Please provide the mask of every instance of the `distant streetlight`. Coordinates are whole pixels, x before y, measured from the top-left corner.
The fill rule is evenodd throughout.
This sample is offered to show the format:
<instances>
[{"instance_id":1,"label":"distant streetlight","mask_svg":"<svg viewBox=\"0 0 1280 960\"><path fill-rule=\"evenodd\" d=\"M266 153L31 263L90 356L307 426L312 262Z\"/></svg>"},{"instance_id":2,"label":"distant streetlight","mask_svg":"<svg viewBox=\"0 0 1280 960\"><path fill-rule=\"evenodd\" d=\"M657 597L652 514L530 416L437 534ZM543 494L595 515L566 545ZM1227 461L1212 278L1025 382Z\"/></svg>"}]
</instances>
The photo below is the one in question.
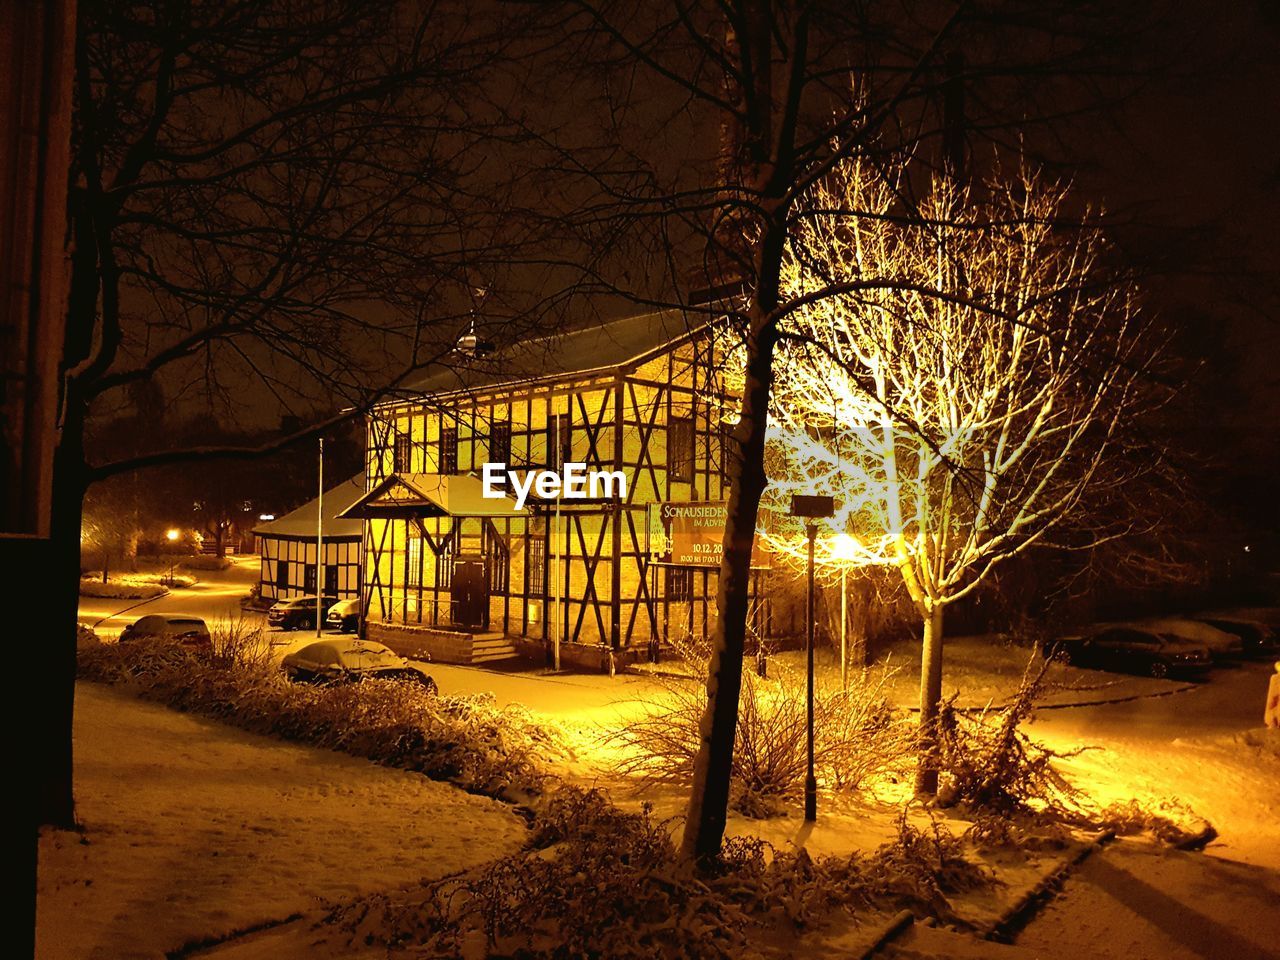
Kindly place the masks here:
<instances>
[{"instance_id":1,"label":"distant streetlight","mask_svg":"<svg viewBox=\"0 0 1280 960\"><path fill-rule=\"evenodd\" d=\"M178 529L170 528L166 533L166 537L170 542L174 542L178 540L180 536L180 532Z\"/></svg>"},{"instance_id":2,"label":"distant streetlight","mask_svg":"<svg viewBox=\"0 0 1280 960\"><path fill-rule=\"evenodd\" d=\"M807 543L807 772L805 784L805 821L816 822L816 780L814 758L814 642L815 608L814 573L815 542L818 526L816 521L834 515L834 500L830 495L792 495L790 515L805 519Z\"/></svg>"},{"instance_id":3,"label":"distant streetlight","mask_svg":"<svg viewBox=\"0 0 1280 960\"><path fill-rule=\"evenodd\" d=\"M840 562L841 588L840 651L841 684L843 690L848 688L848 665L846 631L847 627L847 575L849 564L856 556L858 544L857 540L847 533L841 533L836 536L832 555L834 559Z\"/></svg>"}]
</instances>

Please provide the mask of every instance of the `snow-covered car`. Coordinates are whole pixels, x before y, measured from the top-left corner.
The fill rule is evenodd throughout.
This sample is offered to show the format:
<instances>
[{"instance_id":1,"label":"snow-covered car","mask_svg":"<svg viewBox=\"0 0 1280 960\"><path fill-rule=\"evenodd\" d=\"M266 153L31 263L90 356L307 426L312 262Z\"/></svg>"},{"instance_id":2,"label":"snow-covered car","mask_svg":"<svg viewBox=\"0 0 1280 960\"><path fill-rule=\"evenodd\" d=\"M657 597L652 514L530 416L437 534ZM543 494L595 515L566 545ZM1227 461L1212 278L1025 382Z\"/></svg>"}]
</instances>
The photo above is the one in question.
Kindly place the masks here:
<instances>
[{"instance_id":1,"label":"snow-covered car","mask_svg":"<svg viewBox=\"0 0 1280 960\"><path fill-rule=\"evenodd\" d=\"M327 629L342 632L355 632L358 628L361 611L361 603L359 598L349 598L336 602L327 612L325 623Z\"/></svg>"},{"instance_id":2,"label":"snow-covered car","mask_svg":"<svg viewBox=\"0 0 1280 960\"><path fill-rule=\"evenodd\" d=\"M149 639L169 642L202 656L209 656L212 652L212 642L209 629L203 619L181 614L150 614L142 617L125 627L119 638L121 644L143 639Z\"/></svg>"},{"instance_id":3,"label":"snow-covered car","mask_svg":"<svg viewBox=\"0 0 1280 960\"><path fill-rule=\"evenodd\" d=\"M1206 647L1213 657L1234 657L1243 655L1244 645L1239 637L1194 619L1178 617L1149 618L1127 624Z\"/></svg>"},{"instance_id":4,"label":"snow-covered car","mask_svg":"<svg viewBox=\"0 0 1280 960\"><path fill-rule=\"evenodd\" d=\"M276 602L269 610L267 616L268 624L283 630L315 628L317 600L316 596L304 596ZM337 601L337 597L322 597L321 602L322 611L327 612Z\"/></svg>"},{"instance_id":5,"label":"snow-covered car","mask_svg":"<svg viewBox=\"0 0 1280 960\"><path fill-rule=\"evenodd\" d=\"M281 666L287 677L292 681L320 683L341 683L358 682L369 678L406 680L421 684L434 694L437 688L434 679L420 668L399 656L382 644L353 638L334 638L311 643L284 657Z\"/></svg>"},{"instance_id":6,"label":"snow-covered car","mask_svg":"<svg viewBox=\"0 0 1280 960\"><path fill-rule=\"evenodd\" d=\"M1280 649L1280 643L1275 630L1263 622L1230 615L1202 614L1193 618L1215 628L1237 636L1242 642L1244 655L1258 657L1274 657Z\"/></svg>"},{"instance_id":7,"label":"snow-covered car","mask_svg":"<svg viewBox=\"0 0 1280 960\"><path fill-rule=\"evenodd\" d=\"M1044 643L1043 656L1076 666L1141 674L1159 678L1176 674L1185 675L1203 672L1212 666L1212 660L1208 648L1175 637L1132 626L1109 626L1085 634L1063 637Z\"/></svg>"}]
</instances>

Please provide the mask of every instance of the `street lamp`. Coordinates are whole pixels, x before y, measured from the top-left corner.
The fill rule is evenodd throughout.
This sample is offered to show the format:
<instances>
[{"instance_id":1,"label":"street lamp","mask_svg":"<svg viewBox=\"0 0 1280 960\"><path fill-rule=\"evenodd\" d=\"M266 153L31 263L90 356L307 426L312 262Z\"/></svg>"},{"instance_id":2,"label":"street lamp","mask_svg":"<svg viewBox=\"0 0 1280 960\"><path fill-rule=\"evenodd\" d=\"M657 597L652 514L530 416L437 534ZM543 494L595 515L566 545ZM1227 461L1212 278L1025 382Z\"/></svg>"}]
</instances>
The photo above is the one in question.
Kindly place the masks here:
<instances>
[{"instance_id":1,"label":"street lamp","mask_svg":"<svg viewBox=\"0 0 1280 960\"><path fill-rule=\"evenodd\" d=\"M811 823L816 821L816 781L814 759L814 653L815 597L814 558L818 519L831 517L834 512L834 499L829 495L792 495L790 515L806 520L807 554L807 637L806 645L807 659L807 772L805 784L805 820Z\"/></svg>"},{"instance_id":2,"label":"street lamp","mask_svg":"<svg viewBox=\"0 0 1280 960\"><path fill-rule=\"evenodd\" d=\"M832 555L835 560L840 561L841 593L840 648L841 683L842 689L848 690L848 664L846 635L847 625L847 575L849 563L854 559L858 545L856 539L847 533L841 533L836 536Z\"/></svg>"},{"instance_id":3,"label":"street lamp","mask_svg":"<svg viewBox=\"0 0 1280 960\"><path fill-rule=\"evenodd\" d=\"M175 584L176 565L177 561L175 557L171 555L171 564L167 586L173 587ZM176 543L180 536L180 531L175 528L171 528L166 531L166 539L171 543Z\"/></svg>"}]
</instances>

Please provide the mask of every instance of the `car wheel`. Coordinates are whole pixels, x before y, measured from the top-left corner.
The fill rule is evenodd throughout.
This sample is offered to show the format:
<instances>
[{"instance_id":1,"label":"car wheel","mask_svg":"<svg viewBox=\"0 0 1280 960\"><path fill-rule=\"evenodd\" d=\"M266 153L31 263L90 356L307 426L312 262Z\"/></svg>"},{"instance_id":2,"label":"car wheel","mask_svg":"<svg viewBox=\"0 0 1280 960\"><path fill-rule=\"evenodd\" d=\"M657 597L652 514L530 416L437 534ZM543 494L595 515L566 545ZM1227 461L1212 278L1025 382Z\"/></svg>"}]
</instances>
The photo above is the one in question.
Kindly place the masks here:
<instances>
[{"instance_id":1,"label":"car wheel","mask_svg":"<svg viewBox=\"0 0 1280 960\"><path fill-rule=\"evenodd\" d=\"M1067 647L1059 646L1052 651L1052 660L1058 663L1070 665L1073 661L1072 653Z\"/></svg>"},{"instance_id":2,"label":"car wheel","mask_svg":"<svg viewBox=\"0 0 1280 960\"><path fill-rule=\"evenodd\" d=\"M1156 660L1151 663L1149 671L1151 676L1158 679L1164 678L1168 675L1169 669L1168 664L1160 660Z\"/></svg>"}]
</instances>

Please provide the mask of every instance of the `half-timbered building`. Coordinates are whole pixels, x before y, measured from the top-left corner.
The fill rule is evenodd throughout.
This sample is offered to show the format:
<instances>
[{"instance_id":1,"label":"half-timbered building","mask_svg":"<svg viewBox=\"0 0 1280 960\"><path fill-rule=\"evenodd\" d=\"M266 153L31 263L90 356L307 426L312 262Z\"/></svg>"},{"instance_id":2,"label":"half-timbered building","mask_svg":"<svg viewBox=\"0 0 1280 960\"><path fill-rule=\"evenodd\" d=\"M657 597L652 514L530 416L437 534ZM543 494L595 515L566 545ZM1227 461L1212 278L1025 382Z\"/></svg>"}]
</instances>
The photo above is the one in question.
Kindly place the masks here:
<instances>
[{"instance_id":1,"label":"half-timbered building","mask_svg":"<svg viewBox=\"0 0 1280 960\"><path fill-rule=\"evenodd\" d=\"M547 650L555 641L567 660L591 666L653 654L674 636L707 635L713 625L718 558L708 555L695 562L671 562L669 528L663 517L677 505L703 504L712 515L729 495L725 467L730 418L737 405L724 387L724 355L713 324L690 321L679 311L629 317L554 337L504 345L416 385L417 396L378 407L368 419L366 492L346 515L365 519L364 585L368 634L399 648L418 647L441 659L466 662ZM512 498L484 497L484 464L507 464L507 491L530 471L555 470L568 461L625 475L626 495L588 495L582 499L530 499L519 509ZM766 609L761 605L752 620L758 630L767 629Z\"/></svg>"},{"instance_id":2,"label":"half-timbered building","mask_svg":"<svg viewBox=\"0 0 1280 960\"><path fill-rule=\"evenodd\" d=\"M321 585L325 595L342 599L360 596L363 529L359 520L338 516L364 493L364 476L358 475L324 492L322 504L314 500L275 520L261 524L254 529L260 561L259 593L263 600L282 600L316 594L317 584Z\"/></svg>"}]
</instances>

